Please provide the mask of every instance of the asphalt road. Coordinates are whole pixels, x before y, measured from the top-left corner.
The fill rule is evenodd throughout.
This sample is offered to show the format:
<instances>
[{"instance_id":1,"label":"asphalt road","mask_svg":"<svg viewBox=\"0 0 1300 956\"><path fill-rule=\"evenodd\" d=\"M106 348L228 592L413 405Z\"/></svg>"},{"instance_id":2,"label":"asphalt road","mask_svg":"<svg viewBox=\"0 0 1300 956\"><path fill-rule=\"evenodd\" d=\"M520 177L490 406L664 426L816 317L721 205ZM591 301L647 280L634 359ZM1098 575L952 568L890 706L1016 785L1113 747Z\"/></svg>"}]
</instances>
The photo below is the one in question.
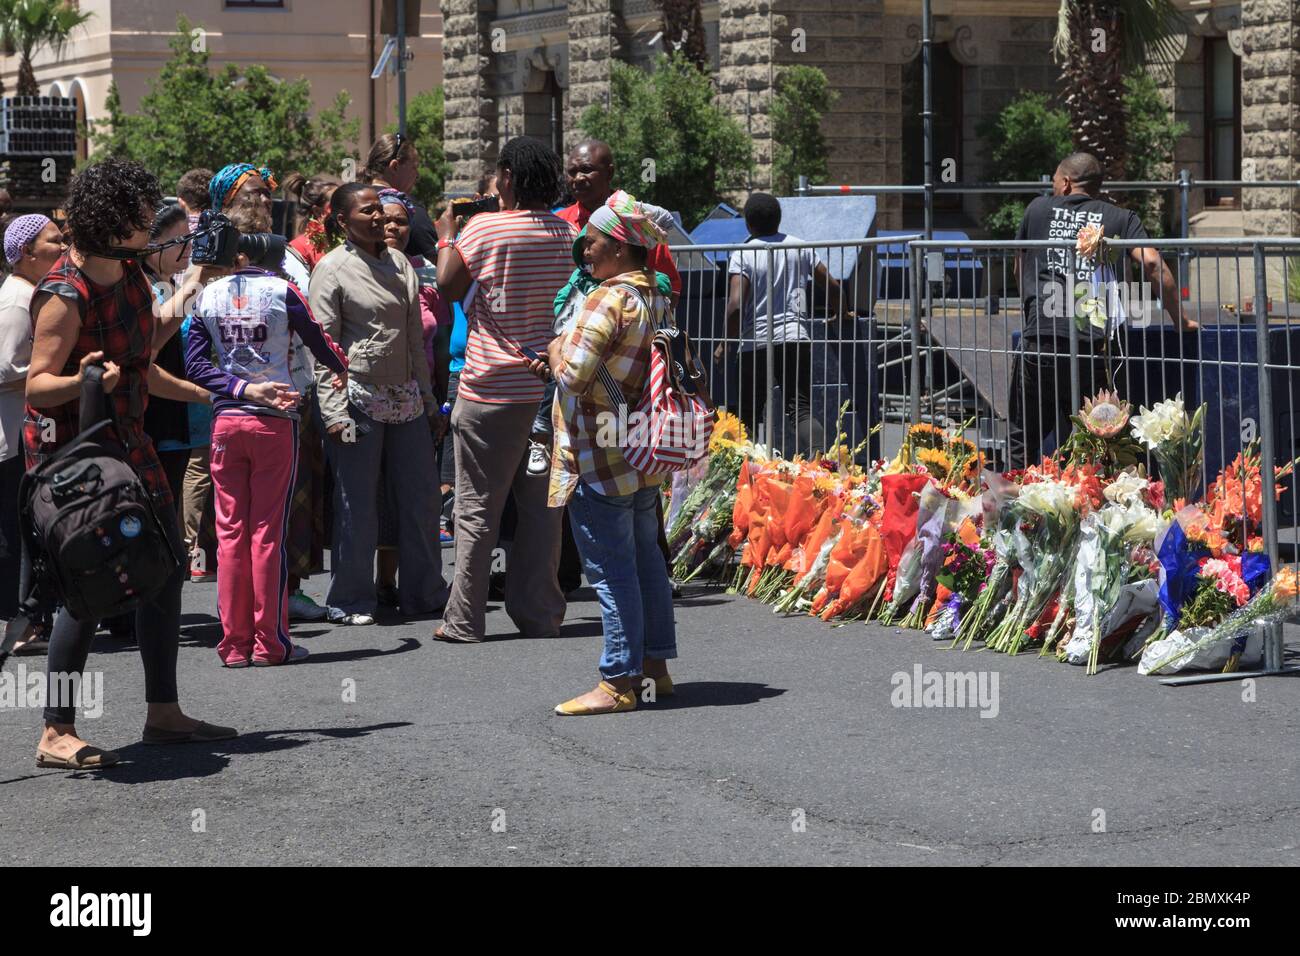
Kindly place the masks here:
<instances>
[{"instance_id":1,"label":"asphalt road","mask_svg":"<svg viewBox=\"0 0 1300 956\"><path fill-rule=\"evenodd\" d=\"M499 604L489 613L489 643L454 647L430 640L432 621L345 628L295 625L313 656L298 666L227 671L217 664L214 585L187 586L179 675L187 712L241 728L241 738L213 746L145 747L137 742L143 719L143 676L135 650L102 636L89 665L103 673L104 713L80 723L84 737L120 751L128 762L99 776L35 769L40 713L23 707L0 709L0 860L10 864L736 864L1295 864L1300 860L1299 681L1284 677L1256 681L1253 702L1240 681L1170 689L1125 667L1086 678L1081 669L1040 659L948 650L917 633L774 616L764 605L698 588L677 603L679 696L629 714L585 719L552 716L554 704L593 685L600 644L598 611L586 590L557 640L515 640ZM923 671L983 671L989 693L997 675L997 709L901 708L893 674ZM17 658L7 668L44 666L42 658Z\"/></svg>"}]
</instances>

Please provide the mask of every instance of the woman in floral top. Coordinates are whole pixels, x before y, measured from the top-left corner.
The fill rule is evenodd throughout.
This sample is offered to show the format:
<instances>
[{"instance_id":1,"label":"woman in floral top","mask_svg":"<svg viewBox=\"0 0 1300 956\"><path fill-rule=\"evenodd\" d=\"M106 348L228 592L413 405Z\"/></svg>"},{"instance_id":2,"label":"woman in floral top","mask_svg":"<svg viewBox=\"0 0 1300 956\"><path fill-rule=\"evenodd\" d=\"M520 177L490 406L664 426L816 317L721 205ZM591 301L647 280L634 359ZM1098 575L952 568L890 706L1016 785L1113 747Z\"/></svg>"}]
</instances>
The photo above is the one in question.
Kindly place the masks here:
<instances>
[{"instance_id":1,"label":"woman in floral top","mask_svg":"<svg viewBox=\"0 0 1300 956\"><path fill-rule=\"evenodd\" d=\"M310 308L330 337L348 353L349 379L346 393L329 390L325 370L319 370L318 393L327 451L335 476L332 581L327 600L337 623L373 624L378 597L373 573L379 528L378 493L382 463L387 500L398 517L398 601L403 615L433 614L445 605L449 590L443 578L437 532L439 501L435 482L434 434L446 427L433 391L424 345L418 277L405 255L385 245L386 216L376 188L351 182L338 188L331 199L327 228L347 241L320 260L311 276Z\"/></svg>"}]
</instances>

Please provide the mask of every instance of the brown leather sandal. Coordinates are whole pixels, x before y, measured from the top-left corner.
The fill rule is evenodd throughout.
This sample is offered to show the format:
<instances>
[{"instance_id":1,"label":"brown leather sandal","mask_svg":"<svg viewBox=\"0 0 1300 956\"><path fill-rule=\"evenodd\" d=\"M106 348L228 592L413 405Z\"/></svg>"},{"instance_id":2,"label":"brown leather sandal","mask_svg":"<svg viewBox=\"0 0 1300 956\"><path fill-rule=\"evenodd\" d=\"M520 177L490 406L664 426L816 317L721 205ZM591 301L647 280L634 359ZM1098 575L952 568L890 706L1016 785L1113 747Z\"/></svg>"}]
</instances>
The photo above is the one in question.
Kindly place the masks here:
<instances>
[{"instance_id":1,"label":"brown leather sandal","mask_svg":"<svg viewBox=\"0 0 1300 956\"><path fill-rule=\"evenodd\" d=\"M48 753L38 748L36 762L37 768L81 770L93 770L106 769L120 763L120 757L116 752L103 750L91 745L85 745L69 757L62 757Z\"/></svg>"}]
</instances>

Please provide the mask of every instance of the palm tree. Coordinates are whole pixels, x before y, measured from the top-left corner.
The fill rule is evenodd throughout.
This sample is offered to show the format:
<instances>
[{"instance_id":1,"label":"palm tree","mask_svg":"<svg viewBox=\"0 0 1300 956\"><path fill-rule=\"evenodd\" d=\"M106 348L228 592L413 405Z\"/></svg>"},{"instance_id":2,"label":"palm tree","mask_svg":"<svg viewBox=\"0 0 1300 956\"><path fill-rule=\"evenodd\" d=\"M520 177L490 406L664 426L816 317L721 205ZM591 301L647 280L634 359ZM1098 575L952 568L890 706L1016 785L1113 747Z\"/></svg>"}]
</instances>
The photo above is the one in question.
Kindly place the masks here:
<instances>
[{"instance_id":1,"label":"palm tree","mask_svg":"<svg viewBox=\"0 0 1300 956\"><path fill-rule=\"evenodd\" d=\"M1127 119L1123 103L1125 73L1151 60L1171 63L1176 54L1175 39L1184 29L1184 19L1172 0L1061 0L1054 46L1057 62L1061 64L1066 106L1072 120L1074 148L1097 155L1109 180L1123 180L1126 167Z\"/></svg>"},{"instance_id":2,"label":"palm tree","mask_svg":"<svg viewBox=\"0 0 1300 956\"><path fill-rule=\"evenodd\" d=\"M69 0L0 0L0 38L6 54L20 56L17 86L17 96L35 96L41 93L35 77L31 59L47 46L58 56L74 29L86 23L94 15L89 12L82 12Z\"/></svg>"}]
</instances>

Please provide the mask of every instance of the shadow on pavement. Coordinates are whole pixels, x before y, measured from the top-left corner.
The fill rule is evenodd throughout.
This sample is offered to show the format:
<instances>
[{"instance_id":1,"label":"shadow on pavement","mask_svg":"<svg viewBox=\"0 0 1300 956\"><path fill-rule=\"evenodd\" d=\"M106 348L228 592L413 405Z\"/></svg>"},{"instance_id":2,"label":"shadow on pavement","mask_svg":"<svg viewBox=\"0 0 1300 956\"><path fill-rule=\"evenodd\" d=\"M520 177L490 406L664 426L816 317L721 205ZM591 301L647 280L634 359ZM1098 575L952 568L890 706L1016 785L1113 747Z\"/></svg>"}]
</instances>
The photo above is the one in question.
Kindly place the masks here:
<instances>
[{"instance_id":1,"label":"shadow on pavement","mask_svg":"<svg viewBox=\"0 0 1300 956\"><path fill-rule=\"evenodd\" d=\"M77 772L69 775L80 778L95 777L115 783L136 784L212 776L226 769L234 756L244 754L264 754L291 750L314 743L313 736L337 739L349 739L367 736L374 732L412 726L410 721L396 721L357 727L304 728L249 732L235 738L206 745L192 744L161 746L147 746L139 742L116 749L123 761L115 767L97 773Z\"/></svg>"},{"instance_id":2,"label":"shadow on pavement","mask_svg":"<svg viewBox=\"0 0 1300 956\"><path fill-rule=\"evenodd\" d=\"M418 649L423 645L418 639L406 637L401 639L398 647L386 649L376 648L358 648L346 651L324 652L313 652L299 664L349 662L395 655Z\"/></svg>"},{"instance_id":3,"label":"shadow on pavement","mask_svg":"<svg viewBox=\"0 0 1300 956\"><path fill-rule=\"evenodd\" d=\"M788 689L750 682L702 682L676 683L674 695L659 699L651 708L665 710L704 707L744 705L783 695Z\"/></svg>"}]
</instances>

